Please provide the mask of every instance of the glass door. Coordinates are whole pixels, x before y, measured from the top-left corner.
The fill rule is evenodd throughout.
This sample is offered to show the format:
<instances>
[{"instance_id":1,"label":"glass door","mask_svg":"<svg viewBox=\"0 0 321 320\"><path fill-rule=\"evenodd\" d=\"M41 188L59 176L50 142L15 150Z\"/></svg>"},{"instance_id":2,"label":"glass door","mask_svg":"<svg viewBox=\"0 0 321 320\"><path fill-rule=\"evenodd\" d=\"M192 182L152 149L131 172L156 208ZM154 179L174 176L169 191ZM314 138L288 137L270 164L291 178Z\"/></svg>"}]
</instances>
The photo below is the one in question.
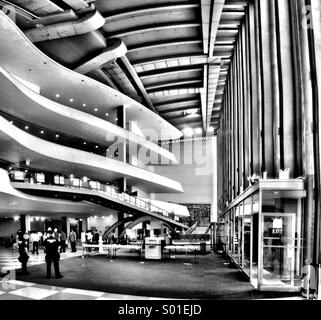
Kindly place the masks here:
<instances>
[{"instance_id":1,"label":"glass door","mask_svg":"<svg viewBox=\"0 0 321 320\"><path fill-rule=\"evenodd\" d=\"M264 286L282 287L293 286L295 285L295 276L296 256L295 252L296 242L296 213L263 213L262 218L262 237L263 241L261 243L262 261L262 271L260 284Z\"/></svg>"}]
</instances>

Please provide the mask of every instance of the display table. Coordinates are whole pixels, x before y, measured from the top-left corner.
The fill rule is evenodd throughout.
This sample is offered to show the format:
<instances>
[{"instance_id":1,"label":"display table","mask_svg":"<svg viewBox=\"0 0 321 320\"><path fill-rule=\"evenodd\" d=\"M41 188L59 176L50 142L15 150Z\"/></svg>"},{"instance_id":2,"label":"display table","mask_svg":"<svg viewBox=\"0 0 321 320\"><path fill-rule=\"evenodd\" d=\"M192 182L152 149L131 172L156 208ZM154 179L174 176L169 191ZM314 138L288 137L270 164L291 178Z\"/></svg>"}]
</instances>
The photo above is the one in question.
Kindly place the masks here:
<instances>
[{"instance_id":1,"label":"display table","mask_svg":"<svg viewBox=\"0 0 321 320\"><path fill-rule=\"evenodd\" d=\"M94 251L93 253L98 254L106 254L106 250L111 260L116 257L116 254L117 250L122 249L132 249L139 252L140 254L141 260L142 258L142 244L137 244L133 245L127 244L129 245L111 244L94 244L82 243L82 258L89 255L88 249L98 249L98 251Z\"/></svg>"},{"instance_id":2,"label":"display table","mask_svg":"<svg viewBox=\"0 0 321 320\"><path fill-rule=\"evenodd\" d=\"M193 252L195 257L194 263L195 262L196 264L196 260L197 250L199 250L199 246L197 245L190 245L188 244L184 245L168 245L163 248L169 250L170 253L172 250L177 251L175 250L180 250L185 251L186 257L185 263L183 264L189 264L187 258L188 251L189 252Z\"/></svg>"}]
</instances>

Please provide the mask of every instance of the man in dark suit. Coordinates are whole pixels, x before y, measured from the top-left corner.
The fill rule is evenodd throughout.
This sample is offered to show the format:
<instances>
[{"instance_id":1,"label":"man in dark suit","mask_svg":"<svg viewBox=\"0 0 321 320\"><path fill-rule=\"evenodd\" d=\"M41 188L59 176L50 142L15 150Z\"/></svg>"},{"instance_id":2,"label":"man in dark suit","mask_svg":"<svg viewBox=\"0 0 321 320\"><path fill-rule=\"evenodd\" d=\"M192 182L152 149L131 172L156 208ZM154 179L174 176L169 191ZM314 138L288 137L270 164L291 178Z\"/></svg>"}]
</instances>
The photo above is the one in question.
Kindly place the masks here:
<instances>
[{"instance_id":1,"label":"man in dark suit","mask_svg":"<svg viewBox=\"0 0 321 320\"><path fill-rule=\"evenodd\" d=\"M55 238L52 230L48 230L48 236L45 241L44 243L46 255L45 259L47 266L47 278L50 279L51 277L51 265L53 262L54 266L55 274L56 278L62 278L64 277L60 274L59 267L59 263L60 255L58 251L59 247L59 242L60 241Z\"/></svg>"}]
</instances>

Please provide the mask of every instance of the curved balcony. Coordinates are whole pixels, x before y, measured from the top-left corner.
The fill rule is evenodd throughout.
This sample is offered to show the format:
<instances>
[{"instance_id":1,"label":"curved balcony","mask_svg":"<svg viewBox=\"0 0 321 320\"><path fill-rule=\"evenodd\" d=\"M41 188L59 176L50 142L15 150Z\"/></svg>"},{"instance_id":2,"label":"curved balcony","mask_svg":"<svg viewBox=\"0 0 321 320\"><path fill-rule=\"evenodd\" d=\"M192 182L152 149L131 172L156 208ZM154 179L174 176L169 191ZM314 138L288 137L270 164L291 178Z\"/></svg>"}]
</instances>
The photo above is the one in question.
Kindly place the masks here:
<instances>
[{"instance_id":1,"label":"curved balcony","mask_svg":"<svg viewBox=\"0 0 321 320\"><path fill-rule=\"evenodd\" d=\"M39 86L41 90L41 95L46 97L51 100L55 100L56 95L59 95L59 103L75 109L80 109L83 104L108 112L120 106L126 106L127 119L138 122L141 127L152 130L158 134L158 140L178 139L183 135L180 131L165 120L141 104L125 95L97 81L66 68L56 62L47 56L36 47L32 43L9 17L4 12L0 11L0 41L1 45L0 50L0 64L10 73L24 80L27 80Z\"/></svg>"},{"instance_id":2,"label":"curved balcony","mask_svg":"<svg viewBox=\"0 0 321 320\"><path fill-rule=\"evenodd\" d=\"M77 202L65 200L34 196L24 193L14 188L13 187L10 181L6 170L0 169L0 215L11 216L23 214L27 212L31 212L46 216L50 215L59 216L64 216L69 214L75 217L81 217L89 215L105 215L105 208L96 204L83 202Z\"/></svg>"},{"instance_id":3,"label":"curved balcony","mask_svg":"<svg viewBox=\"0 0 321 320\"><path fill-rule=\"evenodd\" d=\"M127 178L128 185L136 186L147 192L159 192L172 193L183 192L182 185L178 182L137 167L109 158L49 142L36 137L19 129L2 117L0 117L0 142L7 147L0 149L0 158L11 163L25 163L28 159L34 169L49 171L55 173L73 174L81 177L86 176L93 179L109 181L114 181L121 178Z\"/></svg>"},{"instance_id":4,"label":"curved balcony","mask_svg":"<svg viewBox=\"0 0 321 320\"><path fill-rule=\"evenodd\" d=\"M22 190L26 192L30 191L39 193L42 192L57 194L57 193L64 194L75 194L87 197L91 200L94 201L93 197L98 197L106 201L113 203L113 205L118 205L123 211L147 215L157 218L183 228L188 229L188 226L181 223L179 217L173 213L158 207L137 197L129 195L125 193L120 193L117 189L102 183L96 183L95 186L76 186L68 180L65 185L55 185L34 183L33 180L25 179L24 182L12 182L12 186L17 189Z\"/></svg>"},{"instance_id":5,"label":"curved balcony","mask_svg":"<svg viewBox=\"0 0 321 320\"><path fill-rule=\"evenodd\" d=\"M114 136L123 141L127 141L142 146L152 152L176 163L176 158L172 153L145 139L114 124L73 108L68 107L44 97L31 90L0 66L0 90L1 100L0 109L16 117L49 129L60 131L79 138L89 141L94 141L99 144L108 146L106 142L114 141Z\"/></svg>"}]
</instances>

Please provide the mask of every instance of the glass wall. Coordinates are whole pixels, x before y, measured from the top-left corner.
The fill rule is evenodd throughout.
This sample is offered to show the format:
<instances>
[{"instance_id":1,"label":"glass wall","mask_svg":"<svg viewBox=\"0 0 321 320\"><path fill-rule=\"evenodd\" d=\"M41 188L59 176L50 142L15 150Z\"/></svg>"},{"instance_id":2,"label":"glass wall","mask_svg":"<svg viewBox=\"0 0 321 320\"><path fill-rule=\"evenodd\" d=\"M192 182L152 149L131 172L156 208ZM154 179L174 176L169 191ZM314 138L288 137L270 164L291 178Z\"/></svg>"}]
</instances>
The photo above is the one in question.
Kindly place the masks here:
<instances>
[{"instance_id":1,"label":"glass wall","mask_svg":"<svg viewBox=\"0 0 321 320\"><path fill-rule=\"evenodd\" d=\"M277 193L271 191L262 193L262 230L263 234L262 253L263 251L262 263L263 269L261 282L263 286L276 285L281 287L288 286L293 286L300 285L300 270L302 250L301 225L301 219L300 204L298 199L284 198Z\"/></svg>"},{"instance_id":2,"label":"glass wall","mask_svg":"<svg viewBox=\"0 0 321 320\"><path fill-rule=\"evenodd\" d=\"M302 212L301 208L303 195L290 191L264 190L256 189L246 197L237 201L233 207L224 214L223 220L225 225L226 252L235 264L239 266L242 270L249 278L252 284L257 288L263 290L267 289L284 290L298 289L301 284L300 278L302 261Z\"/></svg>"}]
</instances>

